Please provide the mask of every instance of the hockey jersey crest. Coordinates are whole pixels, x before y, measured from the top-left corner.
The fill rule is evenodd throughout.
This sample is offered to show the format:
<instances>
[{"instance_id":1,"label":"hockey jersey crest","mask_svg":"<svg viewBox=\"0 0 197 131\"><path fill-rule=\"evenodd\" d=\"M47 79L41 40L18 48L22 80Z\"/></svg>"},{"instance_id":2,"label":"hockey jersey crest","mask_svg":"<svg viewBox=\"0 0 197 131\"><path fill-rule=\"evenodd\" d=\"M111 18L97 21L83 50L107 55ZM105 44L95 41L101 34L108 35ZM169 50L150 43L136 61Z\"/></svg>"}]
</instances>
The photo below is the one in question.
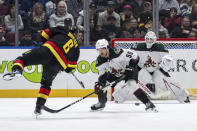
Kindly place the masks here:
<instances>
[{"instance_id":1,"label":"hockey jersey crest","mask_svg":"<svg viewBox=\"0 0 197 131\"><path fill-rule=\"evenodd\" d=\"M146 68L146 70L150 72L153 72L161 67L159 67L159 63L160 63L163 56L168 54L168 52L162 44L155 43L152 47L153 48L148 49L146 46L146 43L139 43L135 49L134 49L137 53L140 58L138 64L139 67L142 68Z\"/></svg>"}]
</instances>

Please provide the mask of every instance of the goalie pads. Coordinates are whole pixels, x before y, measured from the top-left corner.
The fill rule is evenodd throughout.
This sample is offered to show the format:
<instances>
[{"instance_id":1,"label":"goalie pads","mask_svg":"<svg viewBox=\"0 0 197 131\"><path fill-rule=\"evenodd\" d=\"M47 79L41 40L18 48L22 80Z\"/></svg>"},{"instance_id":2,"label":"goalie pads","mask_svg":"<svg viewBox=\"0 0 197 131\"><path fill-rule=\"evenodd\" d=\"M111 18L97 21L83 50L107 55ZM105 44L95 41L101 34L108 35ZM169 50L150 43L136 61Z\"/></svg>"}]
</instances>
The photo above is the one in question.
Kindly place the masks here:
<instances>
[{"instance_id":1,"label":"goalie pads","mask_svg":"<svg viewBox=\"0 0 197 131\"><path fill-rule=\"evenodd\" d=\"M173 58L169 55L165 55L165 57L164 55L159 65L165 72L168 72L168 70L173 69L175 66Z\"/></svg>"},{"instance_id":2,"label":"goalie pads","mask_svg":"<svg viewBox=\"0 0 197 131\"><path fill-rule=\"evenodd\" d=\"M155 84L155 86L163 90L164 91L170 91L171 96L178 100L180 103L184 103L184 102L187 98L189 94L181 85L181 84L170 77L165 76L160 70L158 70L154 72L153 77L153 81Z\"/></svg>"},{"instance_id":3,"label":"goalie pads","mask_svg":"<svg viewBox=\"0 0 197 131\"><path fill-rule=\"evenodd\" d=\"M128 80L126 84L126 85L123 86L115 91L112 95L114 98L115 102L119 103L123 103L124 101L128 100L128 98L132 95L134 94L132 93L138 89L138 86L135 80Z\"/></svg>"}]
</instances>

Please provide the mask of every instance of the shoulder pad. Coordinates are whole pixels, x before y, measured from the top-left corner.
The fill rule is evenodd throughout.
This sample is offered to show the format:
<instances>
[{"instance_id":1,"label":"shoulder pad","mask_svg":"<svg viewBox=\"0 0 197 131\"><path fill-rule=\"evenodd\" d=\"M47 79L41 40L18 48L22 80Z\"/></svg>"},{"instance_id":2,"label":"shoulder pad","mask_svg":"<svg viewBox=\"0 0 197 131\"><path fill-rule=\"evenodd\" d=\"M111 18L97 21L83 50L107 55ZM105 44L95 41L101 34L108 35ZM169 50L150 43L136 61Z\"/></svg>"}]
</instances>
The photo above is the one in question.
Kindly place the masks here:
<instances>
[{"instance_id":1,"label":"shoulder pad","mask_svg":"<svg viewBox=\"0 0 197 131\"><path fill-rule=\"evenodd\" d=\"M136 43L136 48L133 49L143 51L147 49L146 44L147 43Z\"/></svg>"},{"instance_id":2,"label":"shoulder pad","mask_svg":"<svg viewBox=\"0 0 197 131\"><path fill-rule=\"evenodd\" d=\"M108 60L106 59L105 59L100 56L98 56L96 62L96 67L97 67L103 64Z\"/></svg>"},{"instance_id":3,"label":"shoulder pad","mask_svg":"<svg viewBox=\"0 0 197 131\"><path fill-rule=\"evenodd\" d=\"M165 46L163 44L159 43L155 43L154 46L156 51L159 51L168 52L165 48Z\"/></svg>"}]
</instances>

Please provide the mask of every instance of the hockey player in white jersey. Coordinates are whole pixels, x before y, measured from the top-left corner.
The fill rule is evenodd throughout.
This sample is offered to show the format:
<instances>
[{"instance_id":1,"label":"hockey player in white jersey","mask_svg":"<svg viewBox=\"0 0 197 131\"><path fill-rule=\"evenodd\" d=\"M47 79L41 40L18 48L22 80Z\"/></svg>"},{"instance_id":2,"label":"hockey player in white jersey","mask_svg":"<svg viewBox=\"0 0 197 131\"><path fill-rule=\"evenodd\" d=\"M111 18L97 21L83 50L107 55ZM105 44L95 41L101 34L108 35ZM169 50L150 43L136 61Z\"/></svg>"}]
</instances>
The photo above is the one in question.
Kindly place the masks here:
<instances>
[{"instance_id":1,"label":"hockey player in white jersey","mask_svg":"<svg viewBox=\"0 0 197 131\"><path fill-rule=\"evenodd\" d=\"M138 71L136 67L139 60L139 58L135 51L128 50L116 49L109 48L109 46L108 41L104 39L101 39L96 42L96 48L99 53L99 55L97 58L96 68L98 69L99 75L98 82L96 82L95 87L95 91L97 91L98 99L98 103L91 106L92 111L93 110L100 110L104 108L107 101L107 91L100 90L102 86L103 86L107 83L105 82L110 82L110 83L116 80L122 76L123 75L125 75L125 79L126 85L123 90L119 93L115 93L114 96L115 101L121 102L125 101L128 97L134 94L140 101L146 105L146 106L145 110L150 111L157 112L157 111L154 104L149 100L145 92L140 88L139 87L137 83L138 79Z\"/></svg>"},{"instance_id":2,"label":"hockey player in white jersey","mask_svg":"<svg viewBox=\"0 0 197 131\"><path fill-rule=\"evenodd\" d=\"M139 77L138 77L140 84L143 84L144 86L152 81L154 82L156 88L160 88L164 91L170 91L172 97L176 99L181 103L186 103L190 102L189 99L188 94L189 94L179 83L172 79L168 72L170 69L174 68L174 61L172 57L169 54L168 50L165 49L164 45L156 43L157 39L156 35L153 31L149 31L145 36L145 42L147 43L138 43L136 48L134 49L138 54L140 58L138 65L140 71L139 72Z\"/></svg>"}]
</instances>

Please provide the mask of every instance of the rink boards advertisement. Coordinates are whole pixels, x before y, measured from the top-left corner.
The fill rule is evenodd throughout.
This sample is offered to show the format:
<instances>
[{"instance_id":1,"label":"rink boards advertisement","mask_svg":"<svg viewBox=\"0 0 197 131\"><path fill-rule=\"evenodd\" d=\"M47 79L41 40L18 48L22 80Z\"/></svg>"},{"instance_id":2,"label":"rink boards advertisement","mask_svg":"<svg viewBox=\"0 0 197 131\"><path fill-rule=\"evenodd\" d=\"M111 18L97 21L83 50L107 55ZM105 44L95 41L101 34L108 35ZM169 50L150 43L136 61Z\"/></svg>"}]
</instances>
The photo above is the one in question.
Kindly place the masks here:
<instances>
[{"instance_id":1,"label":"rink boards advertisement","mask_svg":"<svg viewBox=\"0 0 197 131\"><path fill-rule=\"evenodd\" d=\"M25 67L23 73L23 77L15 79L11 81L4 81L2 78L3 74L7 73L11 71L11 67L14 59L19 56L26 51L30 50L28 49L9 48L0 49L0 97L37 97L38 92L40 87L40 83L42 74L42 65L36 65ZM60 72L57 76L53 82L52 88L51 97L81 97L93 91L94 85L98 78L98 72L95 67L96 62L95 62L98 52L93 48L81 48L80 57L78 63L77 68L74 73L78 78L78 79L84 83L86 89L83 89L81 86L73 76L64 72ZM175 70L170 72L171 75L180 82L183 86L191 91L191 90L195 91L197 89L196 85L197 85L196 75L197 77L197 49L169 49L170 53L175 60L176 66Z\"/></svg>"}]
</instances>

